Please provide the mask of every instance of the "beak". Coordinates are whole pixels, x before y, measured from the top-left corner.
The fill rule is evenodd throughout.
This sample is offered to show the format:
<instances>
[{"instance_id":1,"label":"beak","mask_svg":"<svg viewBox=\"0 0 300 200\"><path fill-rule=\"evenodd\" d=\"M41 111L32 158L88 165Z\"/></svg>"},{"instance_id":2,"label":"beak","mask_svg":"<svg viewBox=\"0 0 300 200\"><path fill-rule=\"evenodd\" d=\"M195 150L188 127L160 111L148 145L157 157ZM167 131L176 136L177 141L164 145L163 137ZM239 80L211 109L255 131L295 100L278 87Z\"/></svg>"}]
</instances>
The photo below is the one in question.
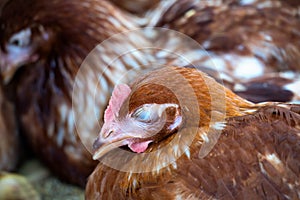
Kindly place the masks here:
<instances>
[{"instance_id":1,"label":"beak","mask_svg":"<svg viewBox=\"0 0 300 200\"><path fill-rule=\"evenodd\" d=\"M96 139L93 145L93 148L95 151L93 155L93 159L95 160L99 159L109 152L117 148L128 144L128 139L132 138L129 135L121 134L117 136L118 135L109 135L108 137L104 138L101 136L104 135L100 133L99 137Z\"/></svg>"},{"instance_id":2,"label":"beak","mask_svg":"<svg viewBox=\"0 0 300 200\"><path fill-rule=\"evenodd\" d=\"M7 67L3 69L1 66L2 70L1 68L1 75L3 79L4 84L7 85L11 80L17 70L17 68L15 67Z\"/></svg>"},{"instance_id":3,"label":"beak","mask_svg":"<svg viewBox=\"0 0 300 200\"><path fill-rule=\"evenodd\" d=\"M34 62L39 59L37 55L31 55L26 52L9 53L5 53L0 50L0 73L4 82L4 84L8 84L11 80L18 69L23 65L29 63Z\"/></svg>"},{"instance_id":4,"label":"beak","mask_svg":"<svg viewBox=\"0 0 300 200\"><path fill-rule=\"evenodd\" d=\"M1 75L5 84L7 84L11 79L15 73L17 69L13 64L8 61L8 59L7 54L3 53L0 49L0 69Z\"/></svg>"}]
</instances>

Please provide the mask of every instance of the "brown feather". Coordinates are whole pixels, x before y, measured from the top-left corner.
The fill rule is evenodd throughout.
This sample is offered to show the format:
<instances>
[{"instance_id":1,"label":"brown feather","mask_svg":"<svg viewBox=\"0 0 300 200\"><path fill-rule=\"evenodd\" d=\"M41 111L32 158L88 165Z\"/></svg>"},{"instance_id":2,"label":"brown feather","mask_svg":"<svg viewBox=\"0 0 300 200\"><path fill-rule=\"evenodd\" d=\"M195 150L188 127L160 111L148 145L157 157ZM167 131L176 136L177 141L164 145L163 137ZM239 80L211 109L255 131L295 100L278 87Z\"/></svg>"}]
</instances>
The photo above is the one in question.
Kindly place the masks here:
<instances>
[{"instance_id":1,"label":"brown feather","mask_svg":"<svg viewBox=\"0 0 300 200\"><path fill-rule=\"evenodd\" d=\"M137 15L142 15L149 10L156 6L160 1L160 0L147 1L143 0L126 0L122 1L114 0L109 0L112 2L116 5L125 10Z\"/></svg>"},{"instance_id":2,"label":"brown feather","mask_svg":"<svg viewBox=\"0 0 300 200\"><path fill-rule=\"evenodd\" d=\"M17 126L14 107L11 102L8 101L3 92L3 86L1 83L0 92L0 146L0 171L10 171L15 170L19 160L20 152L20 148L18 128Z\"/></svg>"}]
</instances>

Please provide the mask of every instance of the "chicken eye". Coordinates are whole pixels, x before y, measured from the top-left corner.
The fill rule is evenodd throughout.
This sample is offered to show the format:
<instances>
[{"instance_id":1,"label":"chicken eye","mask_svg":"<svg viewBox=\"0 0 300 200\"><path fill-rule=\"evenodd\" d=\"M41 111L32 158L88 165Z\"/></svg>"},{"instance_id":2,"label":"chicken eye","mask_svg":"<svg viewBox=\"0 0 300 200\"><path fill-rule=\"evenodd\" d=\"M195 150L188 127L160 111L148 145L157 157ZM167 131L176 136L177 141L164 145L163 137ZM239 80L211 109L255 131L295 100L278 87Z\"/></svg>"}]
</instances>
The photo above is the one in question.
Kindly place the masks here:
<instances>
[{"instance_id":1,"label":"chicken eye","mask_svg":"<svg viewBox=\"0 0 300 200\"><path fill-rule=\"evenodd\" d=\"M17 39L14 39L9 42L11 45L17 46L21 46L21 41Z\"/></svg>"},{"instance_id":2,"label":"chicken eye","mask_svg":"<svg viewBox=\"0 0 300 200\"><path fill-rule=\"evenodd\" d=\"M147 122L151 121L151 112L149 110L145 110L142 108L140 108L136 110L132 115L132 117L139 121L146 122Z\"/></svg>"},{"instance_id":3,"label":"chicken eye","mask_svg":"<svg viewBox=\"0 0 300 200\"><path fill-rule=\"evenodd\" d=\"M28 27L28 29L23 30L11 36L11 37L8 42L10 46L21 47L25 47L29 45L30 43L31 35L31 31Z\"/></svg>"}]
</instances>

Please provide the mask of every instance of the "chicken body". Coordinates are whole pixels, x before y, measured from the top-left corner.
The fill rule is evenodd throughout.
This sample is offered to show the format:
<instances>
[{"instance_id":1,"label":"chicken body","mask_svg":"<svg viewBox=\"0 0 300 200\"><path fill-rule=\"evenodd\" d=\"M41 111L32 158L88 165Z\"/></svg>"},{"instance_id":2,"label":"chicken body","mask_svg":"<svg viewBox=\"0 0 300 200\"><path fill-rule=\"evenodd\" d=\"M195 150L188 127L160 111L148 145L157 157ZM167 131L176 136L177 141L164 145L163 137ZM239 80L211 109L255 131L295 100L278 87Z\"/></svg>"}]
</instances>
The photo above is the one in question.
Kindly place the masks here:
<instances>
[{"instance_id":1,"label":"chicken body","mask_svg":"<svg viewBox=\"0 0 300 200\"><path fill-rule=\"evenodd\" d=\"M108 108L105 113L105 122L94 145L95 150L94 159L100 158L100 163L89 178L86 190L86 199L226 199L299 199L300 140L299 136L300 112L299 105L271 103L253 104L239 97L196 69L171 67L167 67L149 73L135 81L130 87L121 85L115 89Z\"/></svg>"},{"instance_id":2,"label":"chicken body","mask_svg":"<svg viewBox=\"0 0 300 200\"><path fill-rule=\"evenodd\" d=\"M192 63L196 66L203 66L217 71L221 74L218 78L222 79L224 83L229 82L225 85L245 98L254 102L273 101L288 101L299 100L298 90L292 87L296 84L299 85L300 80L299 75L300 37L299 2L293 0L289 1L266 0L258 1L214 0L210 1L188 0L179 0L165 5L161 4L161 6L152 11L152 16L148 25L167 28L178 31L187 35L199 43L202 47L197 51L206 50L201 53L195 53L196 56L192 59ZM286 84L276 84L279 79L286 79ZM256 78L262 79L265 84L257 84ZM288 72L289 75L283 76L277 72ZM177 49L183 49L181 43L178 43ZM270 72L274 78L274 81L270 81ZM278 95L279 92L286 95ZM160 42L163 44L167 42Z\"/></svg>"},{"instance_id":3,"label":"chicken body","mask_svg":"<svg viewBox=\"0 0 300 200\"><path fill-rule=\"evenodd\" d=\"M212 53L213 58L221 60L216 64L223 68L228 72L234 72L234 76L238 78L250 78L261 75L267 72L294 70L299 71L300 64L298 59L300 52L299 34L300 22L296 8L285 1L271 1L267 0L246 2L230 0L220 1L221 0L209 1L186 0L182 1L175 1L171 7L166 11L162 13L161 17L155 25L176 30L189 36L194 39L202 45L204 49ZM248 69L245 66L245 73L238 73L240 64L243 60L250 57ZM256 74L246 74L247 70L250 73L258 73ZM260 65L261 69L256 68ZM248 63L241 63L245 65ZM223 65L219 65L223 62Z\"/></svg>"}]
</instances>

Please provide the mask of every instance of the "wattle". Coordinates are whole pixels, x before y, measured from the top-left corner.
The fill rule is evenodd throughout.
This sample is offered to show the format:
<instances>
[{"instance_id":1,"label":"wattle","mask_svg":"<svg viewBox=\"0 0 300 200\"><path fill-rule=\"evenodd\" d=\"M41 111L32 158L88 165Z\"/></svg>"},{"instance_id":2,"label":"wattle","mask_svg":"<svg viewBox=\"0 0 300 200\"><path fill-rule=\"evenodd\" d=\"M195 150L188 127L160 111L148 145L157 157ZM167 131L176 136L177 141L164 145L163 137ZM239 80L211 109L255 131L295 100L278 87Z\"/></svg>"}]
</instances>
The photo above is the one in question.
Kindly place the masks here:
<instances>
[{"instance_id":1,"label":"wattle","mask_svg":"<svg viewBox=\"0 0 300 200\"><path fill-rule=\"evenodd\" d=\"M133 143L128 144L128 147L134 152L138 153L142 153L147 149L150 142L152 142L151 140L149 141L145 141L141 142Z\"/></svg>"}]
</instances>

